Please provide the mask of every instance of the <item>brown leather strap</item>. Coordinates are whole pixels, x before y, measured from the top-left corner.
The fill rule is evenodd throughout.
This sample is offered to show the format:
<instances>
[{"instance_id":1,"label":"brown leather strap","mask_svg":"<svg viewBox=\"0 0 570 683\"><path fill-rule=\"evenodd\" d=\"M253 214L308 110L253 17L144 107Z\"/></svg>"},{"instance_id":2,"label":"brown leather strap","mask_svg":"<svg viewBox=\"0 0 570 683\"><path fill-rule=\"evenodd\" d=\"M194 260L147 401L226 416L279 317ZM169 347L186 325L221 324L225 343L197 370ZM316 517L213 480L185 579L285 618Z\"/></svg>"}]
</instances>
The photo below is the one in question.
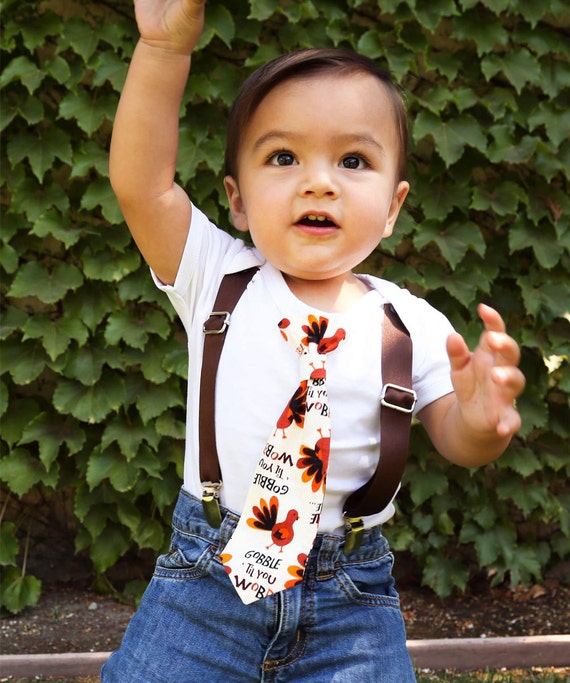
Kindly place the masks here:
<instances>
[{"instance_id":1,"label":"brown leather strap","mask_svg":"<svg viewBox=\"0 0 570 683\"><path fill-rule=\"evenodd\" d=\"M416 399L412 389L412 343L408 332L393 307L388 303L384 308L385 317L383 326L382 357L383 391L381 413L381 455L375 473L367 483L347 498L344 512L350 517L359 517L379 513L392 500L403 474L408 453L412 411ZM222 281L214 306L214 311L204 325L205 334L200 393L199 439L200 449L200 476L202 482L221 482L221 475L215 437L215 383L218 366L230 315L257 269L256 267L237 273L226 275Z\"/></svg>"},{"instance_id":2,"label":"brown leather strap","mask_svg":"<svg viewBox=\"0 0 570 683\"><path fill-rule=\"evenodd\" d=\"M204 346L200 390L199 439L200 452L199 456L200 466L200 476L202 482L221 482L221 474L215 436L215 385L219 361L231 315L238 301L258 268L254 267L249 269L235 273L225 275L219 288L213 311L208 319L204 324Z\"/></svg>"},{"instance_id":3,"label":"brown leather strap","mask_svg":"<svg viewBox=\"0 0 570 683\"><path fill-rule=\"evenodd\" d=\"M408 332L391 303L384 306L384 315L382 350L382 369L383 395L381 399L381 455L374 474L366 484L349 496L345 504L346 517L360 517L378 513L386 507L395 495L404 471L408 453L412 413L415 402L415 395L412 391L412 342Z\"/></svg>"}]
</instances>

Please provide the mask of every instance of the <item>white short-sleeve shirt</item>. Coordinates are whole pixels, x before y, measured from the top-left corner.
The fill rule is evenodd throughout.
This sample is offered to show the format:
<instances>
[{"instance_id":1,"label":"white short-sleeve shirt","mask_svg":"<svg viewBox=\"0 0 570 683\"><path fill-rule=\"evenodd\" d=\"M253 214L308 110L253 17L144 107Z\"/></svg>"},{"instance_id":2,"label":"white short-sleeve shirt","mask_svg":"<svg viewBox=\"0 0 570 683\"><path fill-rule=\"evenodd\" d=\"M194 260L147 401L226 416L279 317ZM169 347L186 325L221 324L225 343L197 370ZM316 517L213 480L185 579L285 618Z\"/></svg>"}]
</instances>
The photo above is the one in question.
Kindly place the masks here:
<instances>
[{"instance_id":1,"label":"white short-sleeve shirt","mask_svg":"<svg viewBox=\"0 0 570 683\"><path fill-rule=\"evenodd\" d=\"M320 532L343 533L343 504L348 495L368 481L376 467L380 451L380 396L382 385L381 351L383 303L392 303L409 331L413 342L413 385L418 397L416 412L435 400L453 391L444 340L454 330L446 318L423 300L389 282L370 276L359 275L372 289L346 313L332 313L311 308L295 297L278 270L264 260L258 252L214 226L197 208L193 206L192 225L174 286L163 285L155 278L156 284L167 293L188 334L189 368L184 487L199 498L202 492L199 474L198 441L199 392L203 338L202 325L211 312L221 279L226 273L235 272L257 265L259 269L235 308L220 361L216 385L215 429L223 483L221 499L223 504L237 513L241 513L256 464L268 437L299 382L299 363L297 353L282 339L277 323L283 318L305 317L309 313L328 317L330 329L345 328L346 338L327 360L327 387L331 412L331 449L325 499L319 527ZM367 526L384 523L395 513L391 502L383 511L365 520Z\"/></svg>"}]
</instances>

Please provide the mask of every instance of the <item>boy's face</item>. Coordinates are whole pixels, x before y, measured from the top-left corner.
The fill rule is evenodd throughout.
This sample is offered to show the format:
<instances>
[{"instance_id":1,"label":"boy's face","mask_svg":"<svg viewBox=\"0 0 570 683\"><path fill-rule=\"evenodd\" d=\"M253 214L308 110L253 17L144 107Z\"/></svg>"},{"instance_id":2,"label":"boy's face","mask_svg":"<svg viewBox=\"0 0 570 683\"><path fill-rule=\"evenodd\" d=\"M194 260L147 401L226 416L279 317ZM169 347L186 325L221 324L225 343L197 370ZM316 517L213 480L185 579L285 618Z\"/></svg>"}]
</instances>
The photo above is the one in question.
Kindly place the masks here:
<instances>
[{"instance_id":1,"label":"boy's face","mask_svg":"<svg viewBox=\"0 0 570 683\"><path fill-rule=\"evenodd\" d=\"M384 86L373 76L366 74L326 75L291 79L275 87L258 106L244 134L239 150L238 178L226 177L225 183L234 225L241 230L250 232L253 242L266 259L291 279L320 280L343 278L372 252L382 238L391 234L399 211L409 188L407 181L397 181L398 137L392 105Z\"/></svg>"}]
</instances>

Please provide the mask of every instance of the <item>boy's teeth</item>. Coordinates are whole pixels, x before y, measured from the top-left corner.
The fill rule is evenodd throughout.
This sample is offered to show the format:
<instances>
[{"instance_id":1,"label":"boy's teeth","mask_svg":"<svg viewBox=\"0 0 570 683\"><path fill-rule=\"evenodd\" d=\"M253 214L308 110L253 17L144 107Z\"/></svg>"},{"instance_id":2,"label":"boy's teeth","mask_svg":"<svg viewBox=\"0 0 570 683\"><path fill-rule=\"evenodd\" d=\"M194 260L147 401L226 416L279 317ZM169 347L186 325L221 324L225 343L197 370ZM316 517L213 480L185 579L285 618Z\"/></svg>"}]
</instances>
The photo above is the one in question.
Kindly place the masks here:
<instances>
[{"instance_id":1,"label":"boy's teeth","mask_svg":"<svg viewBox=\"0 0 570 683\"><path fill-rule=\"evenodd\" d=\"M314 220L323 221L325 220L325 216L319 216L311 214L306 217L310 220Z\"/></svg>"}]
</instances>

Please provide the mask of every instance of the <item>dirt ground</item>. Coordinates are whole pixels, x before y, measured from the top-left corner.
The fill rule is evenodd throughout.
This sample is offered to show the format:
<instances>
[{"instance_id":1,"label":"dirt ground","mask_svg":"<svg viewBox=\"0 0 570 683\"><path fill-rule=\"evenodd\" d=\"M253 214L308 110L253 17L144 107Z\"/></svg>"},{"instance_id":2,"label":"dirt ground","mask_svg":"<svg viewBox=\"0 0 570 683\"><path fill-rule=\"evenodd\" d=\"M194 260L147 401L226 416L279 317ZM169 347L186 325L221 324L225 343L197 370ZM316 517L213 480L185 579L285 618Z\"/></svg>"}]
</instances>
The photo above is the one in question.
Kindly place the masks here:
<instances>
[{"instance_id":1,"label":"dirt ground","mask_svg":"<svg viewBox=\"0 0 570 683\"><path fill-rule=\"evenodd\" d=\"M512 590L506 588L484 589L475 594L456 596L442 601L429 590L412 585L398 586L409 639L512 636L562 634L570 632L570 587L552 579L529 589ZM133 607L120 603L112 597L98 594L81 585L60 584L44 584L40 603L15 616L6 616L0 620L0 654L32 654L111 651L118 646L125 628L133 612Z\"/></svg>"}]
</instances>

